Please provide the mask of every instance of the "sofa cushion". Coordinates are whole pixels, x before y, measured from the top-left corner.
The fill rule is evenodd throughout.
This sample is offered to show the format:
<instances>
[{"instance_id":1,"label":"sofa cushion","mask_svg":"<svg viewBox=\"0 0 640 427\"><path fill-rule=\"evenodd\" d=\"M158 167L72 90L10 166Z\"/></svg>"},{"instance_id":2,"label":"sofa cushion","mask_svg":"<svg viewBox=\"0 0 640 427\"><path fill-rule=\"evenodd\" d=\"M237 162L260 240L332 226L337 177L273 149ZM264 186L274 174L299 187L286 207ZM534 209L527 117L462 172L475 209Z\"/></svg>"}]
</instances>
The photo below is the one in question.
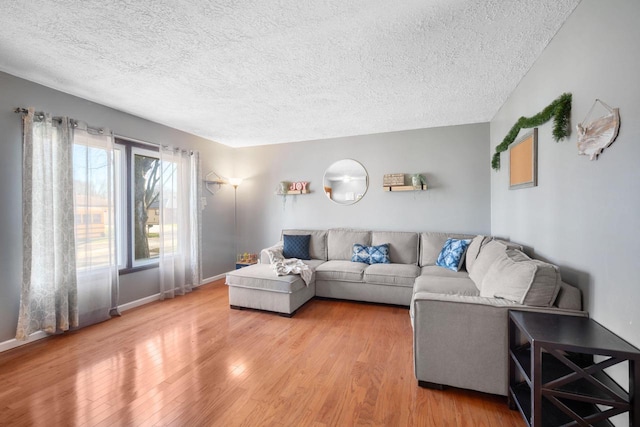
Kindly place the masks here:
<instances>
[{"instance_id":1,"label":"sofa cushion","mask_svg":"<svg viewBox=\"0 0 640 427\"><path fill-rule=\"evenodd\" d=\"M479 291L471 279L467 277L450 277L430 275L422 275L415 279L414 294L418 292L428 292L432 293L454 295L477 296L479 295Z\"/></svg>"},{"instance_id":2,"label":"sofa cushion","mask_svg":"<svg viewBox=\"0 0 640 427\"><path fill-rule=\"evenodd\" d=\"M419 237L418 233L410 232L397 232L373 231L371 235L371 245L378 245L388 243L389 245L389 257L391 263L408 264L417 264L418 258L418 247Z\"/></svg>"},{"instance_id":3,"label":"sofa cushion","mask_svg":"<svg viewBox=\"0 0 640 427\"><path fill-rule=\"evenodd\" d=\"M330 229L327 236L328 256L328 260L351 260L353 245L357 243L361 244L365 246L370 246L371 242L371 232L369 231L345 229Z\"/></svg>"},{"instance_id":4,"label":"sofa cushion","mask_svg":"<svg viewBox=\"0 0 640 427\"><path fill-rule=\"evenodd\" d=\"M437 260L444 244L448 238L467 239L473 239L473 235L443 233L435 232L424 232L420 234L420 251L419 264L421 267L429 265L436 265Z\"/></svg>"},{"instance_id":5,"label":"sofa cushion","mask_svg":"<svg viewBox=\"0 0 640 427\"><path fill-rule=\"evenodd\" d=\"M278 276L269 264L256 264L250 266L229 272L226 277L226 284L230 286L284 293L292 293L300 290L306 287L306 286L300 275L292 275Z\"/></svg>"},{"instance_id":6,"label":"sofa cushion","mask_svg":"<svg viewBox=\"0 0 640 427\"><path fill-rule=\"evenodd\" d=\"M311 259L327 260L327 230L311 230L289 229L284 229L281 235L310 235L309 253Z\"/></svg>"},{"instance_id":7,"label":"sofa cushion","mask_svg":"<svg viewBox=\"0 0 640 427\"><path fill-rule=\"evenodd\" d=\"M458 239L448 238L442 248L437 260L436 265L454 271L459 271L464 261L464 256L468 246L471 242L471 239Z\"/></svg>"},{"instance_id":8,"label":"sofa cushion","mask_svg":"<svg viewBox=\"0 0 640 427\"><path fill-rule=\"evenodd\" d=\"M283 254L284 258L295 258L305 260L311 259L310 252L309 254L310 235L291 235L283 234Z\"/></svg>"},{"instance_id":9,"label":"sofa cushion","mask_svg":"<svg viewBox=\"0 0 640 427\"><path fill-rule=\"evenodd\" d=\"M476 259L482 247L491 240L491 237L482 235L479 235L473 238L467 250L465 258L466 270L469 271L472 269Z\"/></svg>"},{"instance_id":10,"label":"sofa cushion","mask_svg":"<svg viewBox=\"0 0 640 427\"><path fill-rule=\"evenodd\" d=\"M416 278L420 273L420 269L418 266L410 264L375 264L366 268L364 272L364 281L367 283L396 286L413 287Z\"/></svg>"},{"instance_id":11,"label":"sofa cushion","mask_svg":"<svg viewBox=\"0 0 640 427\"><path fill-rule=\"evenodd\" d=\"M482 247L478 255L469 272L469 276L474 282L480 290L485 275L495 260L502 255L507 249L506 245L501 242L494 240L492 240Z\"/></svg>"},{"instance_id":12,"label":"sofa cushion","mask_svg":"<svg viewBox=\"0 0 640 427\"><path fill-rule=\"evenodd\" d=\"M421 276L451 277L460 278L469 278L469 274L464 270L458 271L454 271L437 266L433 265L429 266L421 267Z\"/></svg>"},{"instance_id":13,"label":"sofa cushion","mask_svg":"<svg viewBox=\"0 0 640 427\"><path fill-rule=\"evenodd\" d=\"M557 266L529 258L520 251L513 249L507 249L491 266L482 281L480 296L501 298L521 304L532 306L541 306L546 307L552 305L558 293L561 281Z\"/></svg>"},{"instance_id":14,"label":"sofa cushion","mask_svg":"<svg viewBox=\"0 0 640 427\"><path fill-rule=\"evenodd\" d=\"M318 266L316 270L316 280L328 280L343 281L362 282L364 270L370 266L366 264L340 260L330 260Z\"/></svg>"}]
</instances>

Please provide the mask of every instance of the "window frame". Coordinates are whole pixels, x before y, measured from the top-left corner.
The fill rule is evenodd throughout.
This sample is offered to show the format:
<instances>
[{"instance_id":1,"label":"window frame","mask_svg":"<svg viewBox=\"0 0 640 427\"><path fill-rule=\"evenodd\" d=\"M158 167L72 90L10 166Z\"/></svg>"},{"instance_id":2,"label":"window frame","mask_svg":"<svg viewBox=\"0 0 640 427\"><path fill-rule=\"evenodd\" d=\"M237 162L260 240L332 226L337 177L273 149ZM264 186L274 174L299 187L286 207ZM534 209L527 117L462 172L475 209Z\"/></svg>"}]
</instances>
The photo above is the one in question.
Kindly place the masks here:
<instances>
[{"instance_id":1,"label":"window frame","mask_svg":"<svg viewBox=\"0 0 640 427\"><path fill-rule=\"evenodd\" d=\"M119 255L119 274L122 275L159 267L159 258L152 258L142 261L134 261L133 208L134 199L133 180L133 167L134 155L139 154L160 158L159 146L154 144L118 136L114 139L114 148L122 152L120 172L116 179L120 181L119 187L120 193L117 197L117 201L120 205L117 216L120 221L118 229L117 247Z\"/></svg>"}]
</instances>

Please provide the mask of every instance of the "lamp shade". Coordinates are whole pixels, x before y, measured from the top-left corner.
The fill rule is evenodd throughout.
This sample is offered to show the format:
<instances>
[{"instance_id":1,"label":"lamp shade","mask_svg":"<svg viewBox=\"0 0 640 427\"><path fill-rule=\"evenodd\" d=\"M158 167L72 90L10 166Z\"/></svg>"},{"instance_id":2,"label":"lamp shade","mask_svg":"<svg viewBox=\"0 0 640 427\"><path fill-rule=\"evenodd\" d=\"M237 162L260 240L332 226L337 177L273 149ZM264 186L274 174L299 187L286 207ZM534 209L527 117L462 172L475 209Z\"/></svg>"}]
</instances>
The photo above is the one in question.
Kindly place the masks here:
<instances>
[{"instance_id":1,"label":"lamp shade","mask_svg":"<svg viewBox=\"0 0 640 427\"><path fill-rule=\"evenodd\" d=\"M243 179L241 178L229 178L228 180L229 184L235 187L239 186L242 183Z\"/></svg>"}]
</instances>

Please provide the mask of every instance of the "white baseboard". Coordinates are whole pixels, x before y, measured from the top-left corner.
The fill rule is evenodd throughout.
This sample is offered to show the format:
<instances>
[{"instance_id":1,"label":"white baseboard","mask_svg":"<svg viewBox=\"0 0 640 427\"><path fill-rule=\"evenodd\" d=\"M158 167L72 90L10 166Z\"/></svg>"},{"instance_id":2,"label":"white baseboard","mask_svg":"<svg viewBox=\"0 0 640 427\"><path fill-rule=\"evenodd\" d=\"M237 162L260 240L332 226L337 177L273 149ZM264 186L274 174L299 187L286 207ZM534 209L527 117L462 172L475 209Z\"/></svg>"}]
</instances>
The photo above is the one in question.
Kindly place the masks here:
<instances>
[{"instance_id":1,"label":"white baseboard","mask_svg":"<svg viewBox=\"0 0 640 427\"><path fill-rule=\"evenodd\" d=\"M223 273L218 275L203 279L202 278L201 285L202 285L218 280L225 278L227 273Z\"/></svg>"},{"instance_id":2,"label":"white baseboard","mask_svg":"<svg viewBox=\"0 0 640 427\"><path fill-rule=\"evenodd\" d=\"M11 339L0 343L0 352L6 351L37 340L45 338L51 335L41 331L31 334L27 340L23 341L19 341L15 339ZM155 301L160 299L160 293L153 295L127 303L118 306L119 311L123 312ZM203 279L200 286L226 277L226 273L225 273Z\"/></svg>"},{"instance_id":3,"label":"white baseboard","mask_svg":"<svg viewBox=\"0 0 640 427\"><path fill-rule=\"evenodd\" d=\"M160 293L143 298L127 303L118 306L119 311L123 312L133 308L141 306L160 299Z\"/></svg>"},{"instance_id":4,"label":"white baseboard","mask_svg":"<svg viewBox=\"0 0 640 427\"><path fill-rule=\"evenodd\" d=\"M27 340L23 341L16 340L15 338L0 343L0 352L2 352L18 347L22 345L42 339L51 336L43 331L39 331L30 335Z\"/></svg>"}]
</instances>

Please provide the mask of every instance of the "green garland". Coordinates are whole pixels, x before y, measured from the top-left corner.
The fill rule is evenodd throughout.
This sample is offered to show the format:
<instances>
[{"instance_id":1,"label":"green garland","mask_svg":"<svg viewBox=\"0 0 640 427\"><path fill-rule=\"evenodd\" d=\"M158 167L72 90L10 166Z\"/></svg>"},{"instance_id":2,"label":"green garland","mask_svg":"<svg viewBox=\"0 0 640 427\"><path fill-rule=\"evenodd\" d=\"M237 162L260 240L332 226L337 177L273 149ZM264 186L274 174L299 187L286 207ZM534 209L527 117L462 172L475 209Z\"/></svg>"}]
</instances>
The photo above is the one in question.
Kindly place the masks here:
<instances>
[{"instance_id":1,"label":"green garland","mask_svg":"<svg viewBox=\"0 0 640 427\"><path fill-rule=\"evenodd\" d=\"M509 145L513 142L522 128L531 128L539 126L554 118L553 137L556 142L568 136L570 132L570 125L569 127L570 118L572 95L571 93L564 93L555 100L541 112L532 117L520 117L500 144L496 148L496 152L493 156L491 164L494 170L500 170L500 153L507 150Z\"/></svg>"}]
</instances>

